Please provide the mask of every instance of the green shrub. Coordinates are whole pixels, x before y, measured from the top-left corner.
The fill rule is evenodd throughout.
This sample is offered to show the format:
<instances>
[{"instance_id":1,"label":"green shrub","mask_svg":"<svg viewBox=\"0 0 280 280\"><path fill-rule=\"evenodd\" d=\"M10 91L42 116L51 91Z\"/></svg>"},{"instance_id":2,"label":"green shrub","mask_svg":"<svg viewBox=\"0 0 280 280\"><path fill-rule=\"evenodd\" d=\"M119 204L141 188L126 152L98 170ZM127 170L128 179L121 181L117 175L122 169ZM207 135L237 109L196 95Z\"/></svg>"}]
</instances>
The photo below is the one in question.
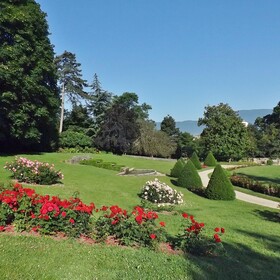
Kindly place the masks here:
<instances>
[{"instance_id":1,"label":"green shrub","mask_svg":"<svg viewBox=\"0 0 280 280\"><path fill-rule=\"evenodd\" d=\"M270 159L267 160L267 165L273 165L273 161Z\"/></svg>"},{"instance_id":2,"label":"green shrub","mask_svg":"<svg viewBox=\"0 0 280 280\"><path fill-rule=\"evenodd\" d=\"M217 165L217 161L214 156L212 152L210 151L207 156L204 162L205 165L208 166L215 166Z\"/></svg>"},{"instance_id":3,"label":"green shrub","mask_svg":"<svg viewBox=\"0 0 280 280\"><path fill-rule=\"evenodd\" d=\"M118 171L119 172L125 166L123 165L118 165L114 162L103 162L103 160L101 159L90 159L88 160L84 160L80 161L80 164L85 165L89 165L93 166L110 170Z\"/></svg>"},{"instance_id":4,"label":"green shrub","mask_svg":"<svg viewBox=\"0 0 280 280\"><path fill-rule=\"evenodd\" d=\"M235 193L232 185L223 168L218 164L215 168L207 187L205 191L205 196L210 199L219 200L234 200L235 198Z\"/></svg>"},{"instance_id":5,"label":"green shrub","mask_svg":"<svg viewBox=\"0 0 280 280\"><path fill-rule=\"evenodd\" d=\"M191 160L189 160L184 166L180 176L178 179L178 185L182 187L184 187L191 191L202 189L202 182L200 177L196 169Z\"/></svg>"},{"instance_id":6,"label":"green shrub","mask_svg":"<svg viewBox=\"0 0 280 280\"><path fill-rule=\"evenodd\" d=\"M180 175L182 171L185 164L185 162L183 158L181 158L178 160L177 161L174 166L171 170L171 173L170 174L172 177L179 178Z\"/></svg>"},{"instance_id":7,"label":"green shrub","mask_svg":"<svg viewBox=\"0 0 280 280\"><path fill-rule=\"evenodd\" d=\"M69 130L62 132L60 135L59 142L59 146L63 148L67 148L84 147L90 147L92 146L92 142L91 138L83 133L79 132L77 132L70 130Z\"/></svg>"},{"instance_id":8,"label":"green shrub","mask_svg":"<svg viewBox=\"0 0 280 280\"><path fill-rule=\"evenodd\" d=\"M254 180L244 175L239 175L233 174L230 178L232 184L236 186L252 190L253 191L276 197L280 197L280 185L278 184L273 184L263 183L259 181Z\"/></svg>"},{"instance_id":9,"label":"green shrub","mask_svg":"<svg viewBox=\"0 0 280 280\"><path fill-rule=\"evenodd\" d=\"M196 168L197 169L202 169L202 167L199 159L196 153L197 152L193 152L193 153L190 159Z\"/></svg>"}]
</instances>

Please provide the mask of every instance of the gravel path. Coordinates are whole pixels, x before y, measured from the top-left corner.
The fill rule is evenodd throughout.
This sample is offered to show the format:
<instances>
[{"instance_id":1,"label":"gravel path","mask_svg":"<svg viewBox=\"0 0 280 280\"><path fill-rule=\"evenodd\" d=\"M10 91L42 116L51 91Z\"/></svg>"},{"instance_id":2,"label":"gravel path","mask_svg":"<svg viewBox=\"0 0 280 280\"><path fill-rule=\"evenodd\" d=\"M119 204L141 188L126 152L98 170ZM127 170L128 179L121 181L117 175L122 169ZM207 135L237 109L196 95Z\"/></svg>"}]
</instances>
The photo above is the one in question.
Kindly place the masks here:
<instances>
[{"instance_id":1,"label":"gravel path","mask_svg":"<svg viewBox=\"0 0 280 280\"><path fill-rule=\"evenodd\" d=\"M251 195L246 194L238 191L235 191L236 195L236 198L243 201L259 205L267 207L276 209L278 207L279 203L280 202L277 202L261 198ZM199 174L200 176L204 187L207 187L209 180L209 179L208 175L213 172L213 169L209 170L207 170L199 172ZM223 168L227 168L234 167L233 165L224 165Z\"/></svg>"}]
</instances>

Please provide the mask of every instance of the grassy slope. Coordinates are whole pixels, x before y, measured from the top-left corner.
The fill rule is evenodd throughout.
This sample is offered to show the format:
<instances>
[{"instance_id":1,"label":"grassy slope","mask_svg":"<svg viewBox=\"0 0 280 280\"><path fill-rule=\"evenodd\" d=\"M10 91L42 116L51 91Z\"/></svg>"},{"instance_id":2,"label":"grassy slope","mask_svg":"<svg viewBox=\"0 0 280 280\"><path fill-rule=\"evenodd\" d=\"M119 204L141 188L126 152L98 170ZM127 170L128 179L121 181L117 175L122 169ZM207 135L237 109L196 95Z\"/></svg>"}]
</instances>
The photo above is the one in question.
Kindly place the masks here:
<instances>
[{"instance_id":1,"label":"grassy slope","mask_svg":"<svg viewBox=\"0 0 280 280\"><path fill-rule=\"evenodd\" d=\"M210 201L185 190L177 188L184 193L185 204L177 209L194 215L199 222L205 222L207 228L211 234L215 226L221 226L226 228L226 234L223 239L228 255L217 258L199 258L192 256L172 256L143 249L137 249L83 245L71 240L63 241L56 241L46 237L42 238L34 237L1 235L0 244L1 257L0 262L0 272L8 279L173 279L277 279L278 275L278 266L280 259L280 224L277 215L278 211L240 201ZM65 176L64 186L48 187L36 186L36 190L41 193L58 194L62 197L70 197L74 191L80 191L81 198L87 202L93 201L99 206L106 204L118 204L123 207L128 208L141 202L137 195L144 182L155 177L118 177L115 172L89 166L69 165L63 162L73 155L57 154L45 154L43 155L28 155L27 158L54 163L56 168L61 169ZM174 163L171 162L123 157L102 154L95 157L137 168L152 168L168 174ZM181 220L180 215L161 215L162 220L166 221L168 232L175 233L180 226ZM0 177L2 181L8 179L9 173L0 168ZM5 160L10 161L13 157L0 157L0 167L4 165ZM171 178L167 177L158 178L172 186Z\"/></svg>"}]
</instances>

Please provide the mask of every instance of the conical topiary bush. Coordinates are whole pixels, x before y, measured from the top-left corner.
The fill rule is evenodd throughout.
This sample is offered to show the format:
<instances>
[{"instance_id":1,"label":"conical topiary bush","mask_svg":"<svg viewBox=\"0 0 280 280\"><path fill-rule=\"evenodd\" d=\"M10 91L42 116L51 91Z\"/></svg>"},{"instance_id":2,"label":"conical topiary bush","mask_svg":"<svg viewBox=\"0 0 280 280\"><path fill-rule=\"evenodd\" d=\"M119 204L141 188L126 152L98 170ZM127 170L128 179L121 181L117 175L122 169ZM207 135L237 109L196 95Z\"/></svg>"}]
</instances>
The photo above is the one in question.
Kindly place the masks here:
<instances>
[{"instance_id":1,"label":"conical topiary bush","mask_svg":"<svg viewBox=\"0 0 280 280\"><path fill-rule=\"evenodd\" d=\"M210 151L207 156L204 162L205 165L208 166L215 166L217 165L217 161L214 156L212 152Z\"/></svg>"},{"instance_id":2,"label":"conical topiary bush","mask_svg":"<svg viewBox=\"0 0 280 280\"><path fill-rule=\"evenodd\" d=\"M196 169L191 160L189 160L184 166L179 178L178 179L178 185L182 187L184 187L191 191L202 189L202 182L200 177Z\"/></svg>"},{"instance_id":3,"label":"conical topiary bush","mask_svg":"<svg viewBox=\"0 0 280 280\"><path fill-rule=\"evenodd\" d=\"M174 166L171 170L170 176L171 175L173 177L178 178L180 175L182 171L185 164L185 162L183 158L181 158L178 160L177 161Z\"/></svg>"},{"instance_id":4,"label":"conical topiary bush","mask_svg":"<svg viewBox=\"0 0 280 280\"><path fill-rule=\"evenodd\" d=\"M196 168L197 169L201 169L202 167L198 157L196 153L197 152L193 152L193 153L190 159Z\"/></svg>"},{"instance_id":5,"label":"conical topiary bush","mask_svg":"<svg viewBox=\"0 0 280 280\"><path fill-rule=\"evenodd\" d=\"M234 200L235 198L235 194L233 186L230 181L226 174L225 170L218 164L215 168L207 187L205 191L205 196L210 199L219 200Z\"/></svg>"}]
</instances>

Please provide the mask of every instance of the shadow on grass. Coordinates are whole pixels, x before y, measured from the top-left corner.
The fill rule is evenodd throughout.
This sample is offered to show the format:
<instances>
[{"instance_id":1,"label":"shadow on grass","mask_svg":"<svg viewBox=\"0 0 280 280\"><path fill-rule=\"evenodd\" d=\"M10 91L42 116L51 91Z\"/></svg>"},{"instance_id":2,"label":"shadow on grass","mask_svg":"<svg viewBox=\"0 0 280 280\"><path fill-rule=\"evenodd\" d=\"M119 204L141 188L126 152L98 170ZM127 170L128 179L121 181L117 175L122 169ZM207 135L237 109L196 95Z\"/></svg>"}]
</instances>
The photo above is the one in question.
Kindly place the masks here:
<instances>
[{"instance_id":1,"label":"shadow on grass","mask_svg":"<svg viewBox=\"0 0 280 280\"><path fill-rule=\"evenodd\" d=\"M254 213L258 216L268 221L270 221L280 223L280 213L274 212L275 211L263 210L254 210Z\"/></svg>"},{"instance_id":2,"label":"shadow on grass","mask_svg":"<svg viewBox=\"0 0 280 280\"><path fill-rule=\"evenodd\" d=\"M198 257L187 254L186 253L185 258L192 263L195 267L199 267L199 271L193 269L190 272L192 279L239 279L244 279L248 280L253 279L279 279L279 268L280 256L273 256L273 254L265 255L242 243L237 243L229 244L224 242L224 246L227 252L226 255L217 257ZM275 252L279 249L280 238L276 236L264 236L250 232L240 231L251 236L252 236L261 242L265 242L268 249Z\"/></svg>"},{"instance_id":3,"label":"shadow on grass","mask_svg":"<svg viewBox=\"0 0 280 280\"><path fill-rule=\"evenodd\" d=\"M240 172L236 173L239 175L243 175L247 177L256 181L261 181L269 183L273 183L280 184L280 178L269 178L262 176L250 175Z\"/></svg>"},{"instance_id":4,"label":"shadow on grass","mask_svg":"<svg viewBox=\"0 0 280 280\"><path fill-rule=\"evenodd\" d=\"M29 155L42 155L45 153L43 152L29 152L15 153L17 152L13 153L12 152L10 153L1 153L0 151L0 157L4 157L19 156L20 154Z\"/></svg>"},{"instance_id":5,"label":"shadow on grass","mask_svg":"<svg viewBox=\"0 0 280 280\"><path fill-rule=\"evenodd\" d=\"M171 184L173 184L175 186L179 187L177 180L173 179L170 179Z\"/></svg>"}]
</instances>

